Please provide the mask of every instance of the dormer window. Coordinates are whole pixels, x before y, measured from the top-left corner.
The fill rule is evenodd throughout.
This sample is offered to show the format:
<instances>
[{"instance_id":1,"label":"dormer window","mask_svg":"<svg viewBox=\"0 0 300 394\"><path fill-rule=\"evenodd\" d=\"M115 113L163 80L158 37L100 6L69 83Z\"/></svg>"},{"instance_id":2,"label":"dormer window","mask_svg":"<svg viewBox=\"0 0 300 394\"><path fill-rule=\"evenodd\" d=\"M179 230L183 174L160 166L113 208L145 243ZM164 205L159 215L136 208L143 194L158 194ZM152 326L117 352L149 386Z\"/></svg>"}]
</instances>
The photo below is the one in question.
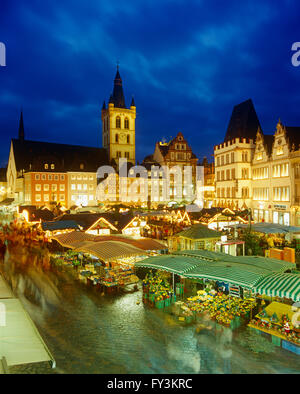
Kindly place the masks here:
<instances>
[{"instance_id":1,"label":"dormer window","mask_svg":"<svg viewBox=\"0 0 300 394\"><path fill-rule=\"evenodd\" d=\"M44 165L44 169L48 170L46 169L48 169L48 164L46 162Z\"/></svg>"},{"instance_id":2,"label":"dormer window","mask_svg":"<svg viewBox=\"0 0 300 394\"><path fill-rule=\"evenodd\" d=\"M80 169L83 170L84 168L84 164L82 163L80 163Z\"/></svg>"},{"instance_id":3,"label":"dormer window","mask_svg":"<svg viewBox=\"0 0 300 394\"><path fill-rule=\"evenodd\" d=\"M52 170L55 169L55 166L52 162L51 167Z\"/></svg>"}]
</instances>

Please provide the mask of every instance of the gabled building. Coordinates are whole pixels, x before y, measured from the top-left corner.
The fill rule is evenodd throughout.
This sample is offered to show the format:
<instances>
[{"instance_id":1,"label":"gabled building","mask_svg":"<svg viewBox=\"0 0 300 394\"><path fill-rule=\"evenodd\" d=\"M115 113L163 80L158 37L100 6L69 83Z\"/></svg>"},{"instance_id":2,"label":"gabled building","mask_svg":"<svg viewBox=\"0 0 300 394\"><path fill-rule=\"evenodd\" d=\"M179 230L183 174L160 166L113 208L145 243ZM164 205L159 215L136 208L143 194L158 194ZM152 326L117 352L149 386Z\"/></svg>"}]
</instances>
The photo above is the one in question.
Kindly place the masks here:
<instances>
[{"instance_id":1,"label":"gabled building","mask_svg":"<svg viewBox=\"0 0 300 394\"><path fill-rule=\"evenodd\" d=\"M23 114L21 114L18 139L12 139L7 170L7 182L8 196L12 198L19 204L23 204L41 206L56 202L68 207L75 204L88 205L93 205L97 204L96 197L97 180L96 175L97 170L100 166L108 163L107 153L105 149L64 144L26 140L24 131Z\"/></svg>"},{"instance_id":2,"label":"gabled building","mask_svg":"<svg viewBox=\"0 0 300 394\"><path fill-rule=\"evenodd\" d=\"M251 180L251 163L253 158L255 147L255 140L257 131L261 126L251 99L244 102L239 104L234 107L223 143L214 146L216 197L215 206L222 207L228 207L232 209L246 209L250 207L252 199Z\"/></svg>"},{"instance_id":3,"label":"gabled building","mask_svg":"<svg viewBox=\"0 0 300 394\"><path fill-rule=\"evenodd\" d=\"M168 142L161 141L156 143L155 147L154 154L146 157L142 164L148 171L149 178L148 185L149 196L151 196L151 190L156 186L155 182L157 182L157 188L158 192L152 202L157 203L167 203L171 201L179 202L184 201L191 202L193 199L188 196L196 194L196 168L198 160L187 141L180 131L176 136ZM167 201L163 196L164 180L165 175L162 170L156 168L166 166L170 170L170 176L169 193L170 197ZM178 188L175 170L176 167L180 168L182 172L181 182L183 184L179 190ZM191 178L188 184L187 181L183 175L185 167L191 167ZM174 171L172 174L172 168Z\"/></svg>"}]
</instances>

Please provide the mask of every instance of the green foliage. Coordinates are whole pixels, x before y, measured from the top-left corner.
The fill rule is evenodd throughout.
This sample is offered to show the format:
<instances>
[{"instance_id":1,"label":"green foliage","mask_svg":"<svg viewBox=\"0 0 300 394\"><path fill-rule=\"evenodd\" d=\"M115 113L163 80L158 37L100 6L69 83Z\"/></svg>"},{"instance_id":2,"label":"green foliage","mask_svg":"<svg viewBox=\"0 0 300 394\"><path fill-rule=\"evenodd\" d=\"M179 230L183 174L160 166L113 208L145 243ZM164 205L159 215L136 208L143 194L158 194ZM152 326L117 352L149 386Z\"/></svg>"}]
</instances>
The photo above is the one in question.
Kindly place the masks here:
<instances>
[{"instance_id":1,"label":"green foliage","mask_svg":"<svg viewBox=\"0 0 300 394\"><path fill-rule=\"evenodd\" d=\"M246 242L245 243L245 247L246 255L252 255L256 256L260 255L264 255L262 246L261 245L261 240L260 236L248 230L247 230L241 235L241 239Z\"/></svg>"}]
</instances>

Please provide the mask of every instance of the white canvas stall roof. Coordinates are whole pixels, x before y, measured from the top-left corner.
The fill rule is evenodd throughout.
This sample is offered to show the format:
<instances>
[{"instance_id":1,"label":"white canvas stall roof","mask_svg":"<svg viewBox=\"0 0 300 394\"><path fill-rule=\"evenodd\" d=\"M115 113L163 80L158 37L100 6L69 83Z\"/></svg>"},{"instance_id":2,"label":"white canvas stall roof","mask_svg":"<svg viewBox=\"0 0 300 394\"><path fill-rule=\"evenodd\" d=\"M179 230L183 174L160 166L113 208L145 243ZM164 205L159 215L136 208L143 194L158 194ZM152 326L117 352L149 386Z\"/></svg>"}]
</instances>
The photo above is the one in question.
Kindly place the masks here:
<instances>
[{"instance_id":1,"label":"white canvas stall roof","mask_svg":"<svg viewBox=\"0 0 300 394\"><path fill-rule=\"evenodd\" d=\"M40 335L34 324L19 300L15 298L13 294L1 276L0 277L0 359L5 358L8 366L40 362L52 361L53 365L55 365L54 359Z\"/></svg>"},{"instance_id":2,"label":"white canvas stall roof","mask_svg":"<svg viewBox=\"0 0 300 394\"><path fill-rule=\"evenodd\" d=\"M123 257L138 256L138 255L142 256L147 254L144 250L121 242L113 241L91 242L88 241L81 244L73 250L89 253L105 261L113 260L119 258Z\"/></svg>"}]
</instances>

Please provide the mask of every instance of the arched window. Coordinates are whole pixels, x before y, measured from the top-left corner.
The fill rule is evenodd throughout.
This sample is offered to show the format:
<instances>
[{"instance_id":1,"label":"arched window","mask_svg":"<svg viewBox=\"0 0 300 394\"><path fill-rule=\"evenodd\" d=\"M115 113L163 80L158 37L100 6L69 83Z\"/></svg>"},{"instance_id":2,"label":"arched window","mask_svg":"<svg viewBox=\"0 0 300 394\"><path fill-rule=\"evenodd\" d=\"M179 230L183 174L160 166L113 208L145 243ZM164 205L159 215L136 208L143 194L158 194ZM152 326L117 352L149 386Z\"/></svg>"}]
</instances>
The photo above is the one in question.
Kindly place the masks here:
<instances>
[{"instance_id":1,"label":"arched window","mask_svg":"<svg viewBox=\"0 0 300 394\"><path fill-rule=\"evenodd\" d=\"M125 118L124 125L125 129L129 129L129 119L127 118Z\"/></svg>"},{"instance_id":2,"label":"arched window","mask_svg":"<svg viewBox=\"0 0 300 394\"><path fill-rule=\"evenodd\" d=\"M48 169L48 164L46 164L48 163L44 164L44 169Z\"/></svg>"},{"instance_id":3,"label":"arched window","mask_svg":"<svg viewBox=\"0 0 300 394\"><path fill-rule=\"evenodd\" d=\"M119 141L119 136L117 133L115 136L115 142L118 143Z\"/></svg>"},{"instance_id":4,"label":"arched window","mask_svg":"<svg viewBox=\"0 0 300 394\"><path fill-rule=\"evenodd\" d=\"M81 170L84 169L84 163L80 163L80 168Z\"/></svg>"},{"instance_id":5,"label":"arched window","mask_svg":"<svg viewBox=\"0 0 300 394\"><path fill-rule=\"evenodd\" d=\"M116 118L116 128L121 128L121 120L119 116Z\"/></svg>"},{"instance_id":6,"label":"arched window","mask_svg":"<svg viewBox=\"0 0 300 394\"><path fill-rule=\"evenodd\" d=\"M131 136L127 135L127 144L131 143L130 142L130 137Z\"/></svg>"}]
</instances>

